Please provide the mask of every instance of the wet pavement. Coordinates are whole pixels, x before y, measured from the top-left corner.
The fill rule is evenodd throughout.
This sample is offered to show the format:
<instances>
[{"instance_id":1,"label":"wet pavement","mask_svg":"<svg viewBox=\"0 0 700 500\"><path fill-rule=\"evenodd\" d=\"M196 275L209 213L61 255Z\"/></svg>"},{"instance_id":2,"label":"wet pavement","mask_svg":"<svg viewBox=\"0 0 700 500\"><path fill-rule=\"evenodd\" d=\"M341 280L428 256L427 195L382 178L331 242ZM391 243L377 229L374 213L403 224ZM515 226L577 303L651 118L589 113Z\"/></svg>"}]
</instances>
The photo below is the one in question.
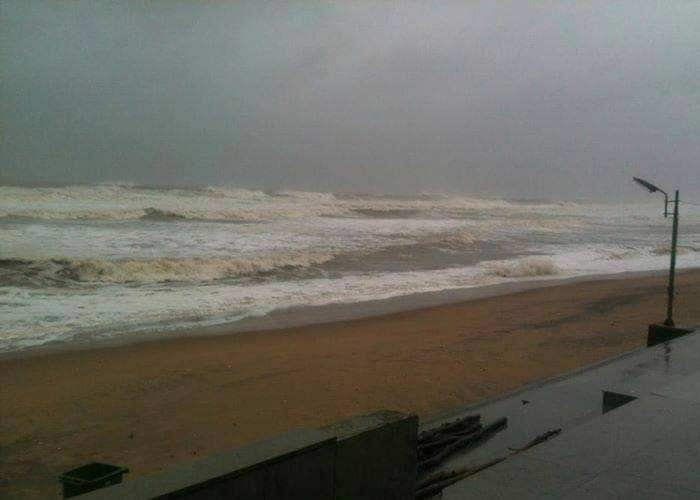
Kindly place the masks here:
<instances>
[{"instance_id":1,"label":"wet pavement","mask_svg":"<svg viewBox=\"0 0 700 500\"><path fill-rule=\"evenodd\" d=\"M502 398L447 414L425 426L426 429L464 414L480 413L484 422L508 416L508 428L481 446L462 455L457 455L438 470L449 470L465 466L477 466L497 457L510 456L505 461L446 488L441 495L443 499L612 498L700 498L700 334L696 333L650 348L642 348L558 379L530 386ZM563 429L559 436L523 452L514 453L514 449L521 447L537 436L557 428ZM616 404L627 403L604 413L603 392L609 392L608 410Z\"/></svg>"}]
</instances>

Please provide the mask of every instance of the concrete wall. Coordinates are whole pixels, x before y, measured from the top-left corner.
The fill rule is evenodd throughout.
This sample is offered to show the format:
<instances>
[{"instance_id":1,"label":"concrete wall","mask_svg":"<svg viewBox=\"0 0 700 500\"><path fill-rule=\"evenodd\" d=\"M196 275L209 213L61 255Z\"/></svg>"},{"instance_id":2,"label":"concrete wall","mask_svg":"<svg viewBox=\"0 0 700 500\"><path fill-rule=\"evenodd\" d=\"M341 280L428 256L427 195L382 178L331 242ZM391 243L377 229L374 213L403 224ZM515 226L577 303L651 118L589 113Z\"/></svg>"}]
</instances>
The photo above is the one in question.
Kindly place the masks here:
<instances>
[{"instance_id":1,"label":"concrete wall","mask_svg":"<svg viewBox=\"0 0 700 500\"><path fill-rule=\"evenodd\" d=\"M256 500L271 499L298 500L330 499L334 497L333 486L336 439L327 433L314 430L300 429L268 440L256 443L225 453L172 467L160 473L142 477L113 486L91 492L77 498L108 500L124 499L141 500L157 498L218 499L236 498Z\"/></svg>"},{"instance_id":2,"label":"concrete wall","mask_svg":"<svg viewBox=\"0 0 700 500\"><path fill-rule=\"evenodd\" d=\"M414 497L417 460L417 443L418 417L405 415L397 412L384 411L355 417L333 424L322 429L337 438L335 473L335 500L361 499L366 500L402 500Z\"/></svg>"},{"instance_id":3,"label":"concrete wall","mask_svg":"<svg viewBox=\"0 0 700 500\"><path fill-rule=\"evenodd\" d=\"M418 423L418 417L388 411L354 417L317 430L301 429L228 452L172 467L160 473L139 478L91 492L78 498L89 500L98 500L170 498L203 499L289 500L404 499L413 498L417 463L416 447Z\"/></svg>"}]
</instances>

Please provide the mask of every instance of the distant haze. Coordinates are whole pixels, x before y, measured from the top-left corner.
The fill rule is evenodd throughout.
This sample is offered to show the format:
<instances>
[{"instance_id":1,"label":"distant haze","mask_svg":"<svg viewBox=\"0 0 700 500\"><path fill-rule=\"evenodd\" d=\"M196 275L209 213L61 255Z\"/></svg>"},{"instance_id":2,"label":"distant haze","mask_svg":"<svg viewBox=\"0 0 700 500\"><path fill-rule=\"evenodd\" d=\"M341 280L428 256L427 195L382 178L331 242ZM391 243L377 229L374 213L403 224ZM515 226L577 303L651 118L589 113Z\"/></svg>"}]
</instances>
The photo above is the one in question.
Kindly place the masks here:
<instances>
[{"instance_id":1,"label":"distant haze","mask_svg":"<svg viewBox=\"0 0 700 500\"><path fill-rule=\"evenodd\" d=\"M19 184L125 182L168 185L221 184L252 188L380 192L442 191L530 198L586 198L645 197L629 180L633 174L700 194L700 1L543 2L313 1L63 1L5 0L0 45L2 64L0 182Z\"/></svg>"}]
</instances>

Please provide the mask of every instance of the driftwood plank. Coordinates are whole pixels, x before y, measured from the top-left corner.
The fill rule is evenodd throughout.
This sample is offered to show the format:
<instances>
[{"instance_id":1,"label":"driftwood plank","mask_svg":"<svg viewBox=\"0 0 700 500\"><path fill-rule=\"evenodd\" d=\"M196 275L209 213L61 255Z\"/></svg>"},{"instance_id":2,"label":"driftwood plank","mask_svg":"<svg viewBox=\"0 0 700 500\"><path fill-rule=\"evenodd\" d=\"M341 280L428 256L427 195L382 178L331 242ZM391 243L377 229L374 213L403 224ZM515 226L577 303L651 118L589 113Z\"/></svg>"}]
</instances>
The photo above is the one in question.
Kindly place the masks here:
<instances>
[{"instance_id":1,"label":"driftwood plank","mask_svg":"<svg viewBox=\"0 0 700 500\"><path fill-rule=\"evenodd\" d=\"M421 482L416 492L416 499L421 499L433 496L452 484L492 466L504 461L507 457L500 457L475 467L463 468L437 474Z\"/></svg>"},{"instance_id":2,"label":"driftwood plank","mask_svg":"<svg viewBox=\"0 0 700 500\"><path fill-rule=\"evenodd\" d=\"M469 426L449 432L441 433L434 436L432 440L426 441L418 445L419 452L422 450L428 450L443 446L478 431L483 427L478 423L471 423Z\"/></svg>"},{"instance_id":3,"label":"driftwood plank","mask_svg":"<svg viewBox=\"0 0 700 500\"><path fill-rule=\"evenodd\" d=\"M452 443L445 446L441 451L430 458L422 461L418 465L418 471L425 471L435 467L457 451L474 446L482 442L501 430L507 427L507 418L504 417L497 420L483 428L479 431L463 437Z\"/></svg>"},{"instance_id":4,"label":"driftwood plank","mask_svg":"<svg viewBox=\"0 0 700 500\"><path fill-rule=\"evenodd\" d=\"M433 429L419 433L418 438L419 443L433 439L438 435L471 425L480 421L481 417L480 415L469 415L459 419L443 424Z\"/></svg>"}]
</instances>

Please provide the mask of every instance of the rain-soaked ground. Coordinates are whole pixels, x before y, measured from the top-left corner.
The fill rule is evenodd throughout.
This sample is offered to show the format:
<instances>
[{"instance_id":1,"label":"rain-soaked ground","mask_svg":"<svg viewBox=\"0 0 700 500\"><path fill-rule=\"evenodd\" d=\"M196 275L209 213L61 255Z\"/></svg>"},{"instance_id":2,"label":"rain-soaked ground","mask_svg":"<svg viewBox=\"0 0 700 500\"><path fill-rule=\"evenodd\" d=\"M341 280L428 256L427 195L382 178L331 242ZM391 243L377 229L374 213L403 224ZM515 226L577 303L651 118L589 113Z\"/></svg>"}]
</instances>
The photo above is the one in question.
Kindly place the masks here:
<instances>
[{"instance_id":1,"label":"rain-soaked ground","mask_svg":"<svg viewBox=\"0 0 700 500\"><path fill-rule=\"evenodd\" d=\"M504 461L449 486L441 492L444 499L539 498L596 498L700 498L700 334L695 333L651 348L643 348L563 377L530 386L504 397L450 413L426 426L426 429L467 414L480 414L486 423L507 416L508 427L477 448L455 456L438 471L477 467L498 458L507 457ZM516 451L536 437L557 429L563 429L559 435L525 451ZM612 400L628 403L604 412L603 391L620 395Z\"/></svg>"}]
</instances>

